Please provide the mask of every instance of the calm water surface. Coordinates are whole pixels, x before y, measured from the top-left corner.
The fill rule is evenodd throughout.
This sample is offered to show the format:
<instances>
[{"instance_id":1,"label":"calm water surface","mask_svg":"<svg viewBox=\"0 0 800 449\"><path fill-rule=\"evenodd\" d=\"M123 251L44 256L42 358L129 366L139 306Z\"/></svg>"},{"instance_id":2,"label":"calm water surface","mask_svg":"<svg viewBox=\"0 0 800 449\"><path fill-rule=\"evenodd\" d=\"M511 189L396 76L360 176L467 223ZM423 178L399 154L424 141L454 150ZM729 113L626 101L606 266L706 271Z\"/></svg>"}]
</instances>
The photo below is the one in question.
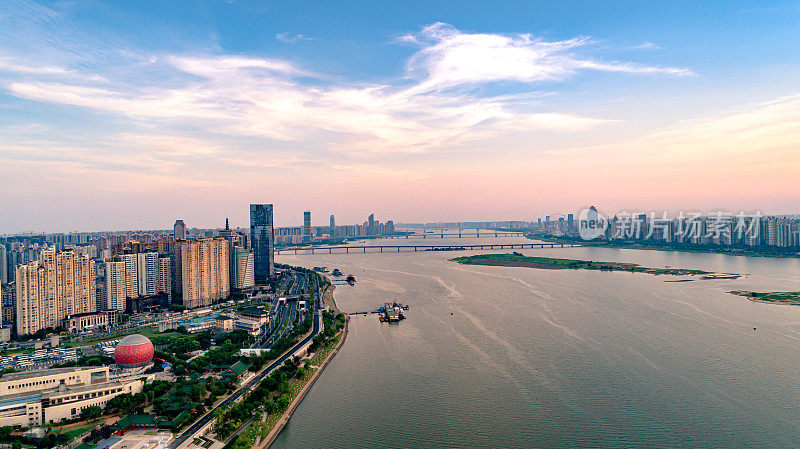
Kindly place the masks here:
<instances>
[{"instance_id":1,"label":"calm water surface","mask_svg":"<svg viewBox=\"0 0 800 449\"><path fill-rule=\"evenodd\" d=\"M706 254L591 248L521 250L524 254L637 263L652 267L668 266L747 274L739 280L701 280L679 283L663 282L677 278L628 273L457 265L447 259L480 251L288 256L278 256L278 262L309 267L323 265L356 275L356 286L338 286L334 297L343 311L369 310L392 299L412 306L405 321L398 324L380 323L375 315L352 317L348 341L307 396L272 448L333 447L359 448L394 447L799 447L800 439L800 307L759 304L725 293L733 289L772 290L800 290L800 260L738 257ZM457 244L490 242L490 238L447 240ZM491 238L496 242L526 241L519 238ZM387 240L386 244L406 244L410 240ZM419 243L443 243L440 238Z\"/></svg>"}]
</instances>

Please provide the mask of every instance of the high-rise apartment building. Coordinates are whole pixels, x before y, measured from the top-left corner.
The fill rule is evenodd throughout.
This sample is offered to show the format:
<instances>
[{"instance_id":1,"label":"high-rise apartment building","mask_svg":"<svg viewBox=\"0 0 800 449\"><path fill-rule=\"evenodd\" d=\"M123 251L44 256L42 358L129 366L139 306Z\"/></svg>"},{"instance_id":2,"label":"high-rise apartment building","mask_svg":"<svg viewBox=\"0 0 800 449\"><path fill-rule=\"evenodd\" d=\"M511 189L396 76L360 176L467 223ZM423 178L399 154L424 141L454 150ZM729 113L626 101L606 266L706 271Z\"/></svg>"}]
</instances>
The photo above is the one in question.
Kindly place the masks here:
<instances>
[{"instance_id":1,"label":"high-rise apartment building","mask_svg":"<svg viewBox=\"0 0 800 449\"><path fill-rule=\"evenodd\" d=\"M4 327L12 327L13 329L16 319L16 288L15 284L7 284L0 287L2 294L1 320Z\"/></svg>"},{"instance_id":2,"label":"high-rise apartment building","mask_svg":"<svg viewBox=\"0 0 800 449\"><path fill-rule=\"evenodd\" d=\"M238 290L244 290L251 289L254 285L254 274L253 270L254 258L252 251L246 249L239 246L231 248L231 287Z\"/></svg>"},{"instance_id":3,"label":"high-rise apartment building","mask_svg":"<svg viewBox=\"0 0 800 449\"><path fill-rule=\"evenodd\" d=\"M329 234L332 238L336 236L336 232L335 217L334 215L330 215Z\"/></svg>"},{"instance_id":4,"label":"high-rise apartment building","mask_svg":"<svg viewBox=\"0 0 800 449\"><path fill-rule=\"evenodd\" d=\"M180 290L183 305L189 308L208 306L215 301L227 298L230 294L229 255L229 248L228 241L223 238L211 238L207 239L189 240L176 243L176 257L180 256L181 285Z\"/></svg>"},{"instance_id":5,"label":"high-rise apartment building","mask_svg":"<svg viewBox=\"0 0 800 449\"><path fill-rule=\"evenodd\" d=\"M186 234L186 226L183 220L176 220L175 224L174 225L174 237L176 240L181 239L186 239L187 235Z\"/></svg>"},{"instance_id":6,"label":"high-rise apartment building","mask_svg":"<svg viewBox=\"0 0 800 449\"><path fill-rule=\"evenodd\" d=\"M254 263L254 279L256 284L262 285L275 274L274 263L274 239L273 216L273 204L250 204L250 235L251 247L253 251Z\"/></svg>"},{"instance_id":7,"label":"high-rise apartment building","mask_svg":"<svg viewBox=\"0 0 800 449\"><path fill-rule=\"evenodd\" d=\"M302 230L303 242L311 242L311 211L304 211L303 226Z\"/></svg>"},{"instance_id":8,"label":"high-rise apartment building","mask_svg":"<svg viewBox=\"0 0 800 449\"><path fill-rule=\"evenodd\" d=\"M4 284L9 282L8 275L8 271L7 250L5 244L0 244L0 284Z\"/></svg>"},{"instance_id":9,"label":"high-rise apartment building","mask_svg":"<svg viewBox=\"0 0 800 449\"><path fill-rule=\"evenodd\" d=\"M138 254L123 254L118 256L124 265L126 280L125 285L126 293L126 297L133 298L140 296L139 290L138 271Z\"/></svg>"},{"instance_id":10,"label":"high-rise apartment building","mask_svg":"<svg viewBox=\"0 0 800 449\"><path fill-rule=\"evenodd\" d=\"M168 294L169 298L171 299L172 284L171 279L171 262L170 257L159 257L157 263L157 274L156 279L157 289L157 293L163 292Z\"/></svg>"},{"instance_id":11,"label":"high-rise apartment building","mask_svg":"<svg viewBox=\"0 0 800 449\"><path fill-rule=\"evenodd\" d=\"M127 297L127 287L126 289L127 280L124 261L110 261L106 263L105 270L106 281L104 290L106 297L104 308L107 310L113 310L124 311Z\"/></svg>"},{"instance_id":12,"label":"high-rise apartment building","mask_svg":"<svg viewBox=\"0 0 800 449\"><path fill-rule=\"evenodd\" d=\"M77 255L71 250L56 252L55 248L47 248L40 251L38 260L18 266L16 270L16 318L18 335L32 334L41 329L60 326L62 318L79 313L87 313L96 311L95 269L94 262L86 257Z\"/></svg>"},{"instance_id":13,"label":"high-rise apartment building","mask_svg":"<svg viewBox=\"0 0 800 449\"><path fill-rule=\"evenodd\" d=\"M106 310L115 310L124 311L126 307L126 299L156 295L160 293L171 294L171 281L170 258L161 256L156 251L142 253L122 254L114 257L114 260L105 263L105 283L103 291L105 295L102 307Z\"/></svg>"}]
</instances>

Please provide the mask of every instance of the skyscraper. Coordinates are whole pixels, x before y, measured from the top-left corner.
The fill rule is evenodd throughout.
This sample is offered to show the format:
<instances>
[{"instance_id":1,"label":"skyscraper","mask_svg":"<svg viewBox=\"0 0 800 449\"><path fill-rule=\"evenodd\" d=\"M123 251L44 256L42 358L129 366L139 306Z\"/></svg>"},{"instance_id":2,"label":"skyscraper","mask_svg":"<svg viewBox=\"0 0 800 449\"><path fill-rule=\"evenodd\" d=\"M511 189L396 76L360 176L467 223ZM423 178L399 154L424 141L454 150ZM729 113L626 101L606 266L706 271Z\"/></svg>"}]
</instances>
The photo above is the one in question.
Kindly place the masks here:
<instances>
[{"instance_id":1,"label":"skyscraper","mask_svg":"<svg viewBox=\"0 0 800 449\"><path fill-rule=\"evenodd\" d=\"M311 242L311 211L305 211L304 214L303 227L302 232L303 242Z\"/></svg>"},{"instance_id":2,"label":"skyscraper","mask_svg":"<svg viewBox=\"0 0 800 449\"><path fill-rule=\"evenodd\" d=\"M329 235L332 237L336 237L336 232L335 219L334 215L330 215Z\"/></svg>"},{"instance_id":3,"label":"skyscraper","mask_svg":"<svg viewBox=\"0 0 800 449\"><path fill-rule=\"evenodd\" d=\"M367 233L368 235L372 235L376 234L375 225L374 214L370 214L368 218L368 229Z\"/></svg>"},{"instance_id":4,"label":"skyscraper","mask_svg":"<svg viewBox=\"0 0 800 449\"><path fill-rule=\"evenodd\" d=\"M186 226L183 220L176 220L175 224L174 225L174 237L176 240L181 239L186 239Z\"/></svg>"},{"instance_id":5,"label":"skyscraper","mask_svg":"<svg viewBox=\"0 0 800 449\"><path fill-rule=\"evenodd\" d=\"M254 279L256 284L261 285L265 284L269 278L273 277L275 272L274 265L274 239L273 216L273 204L250 204L250 231L251 247L253 251L254 263Z\"/></svg>"}]
</instances>

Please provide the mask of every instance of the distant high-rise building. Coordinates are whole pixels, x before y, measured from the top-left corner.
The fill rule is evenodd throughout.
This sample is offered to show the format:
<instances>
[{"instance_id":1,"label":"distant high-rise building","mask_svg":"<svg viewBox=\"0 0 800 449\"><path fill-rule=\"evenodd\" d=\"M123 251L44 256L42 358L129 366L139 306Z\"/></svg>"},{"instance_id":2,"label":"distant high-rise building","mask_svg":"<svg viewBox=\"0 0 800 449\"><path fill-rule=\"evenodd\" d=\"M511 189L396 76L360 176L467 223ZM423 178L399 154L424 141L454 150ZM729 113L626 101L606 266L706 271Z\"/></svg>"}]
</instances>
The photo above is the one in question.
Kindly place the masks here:
<instances>
[{"instance_id":1,"label":"distant high-rise building","mask_svg":"<svg viewBox=\"0 0 800 449\"><path fill-rule=\"evenodd\" d=\"M251 247L253 251L254 263L254 279L256 284L262 285L275 274L274 263L274 239L273 216L273 204L250 204L250 235Z\"/></svg>"},{"instance_id":2,"label":"distant high-rise building","mask_svg":"<svg viewBox=\"0 0 800 449\"><path fill-rule=\"evenodd\" d=\"M4 284L9 282L8 275L8 269L7 252L5 244L0 244L0 285Z\"/></svg>"},{"instance_id":3,"label":"distant high-rise building","mask_svg":"<svg viewBox=\"0 0 800 449\"><path fill-rule=\"evenodd\" d=\"M171 262L170 257L159 257L157 264L157 274L156 279L157 289L157 293L167 293L171 300Z\"/></svg>"},{"instance_id":4,"label":"distant high-rise building","mask_svg":"<svg viewBox=\"0 0 800 449\"><path fill-rule=\"evenodd\" d=\"M13 328L15 326L16 318L16 287L14 283L0 286L0 290L2 291L2 301L1 318L3 326L9 326Z\"/></svg>"},{"instance_id":5,"label":"distant high-rise building","mask_svg":"<svg viewBox=\"0 0 800 449\"><path fill-rule=\"evenodd\" d=\"M60 326L62 319L74 314L92 312L96 311L95 265L93 261L84 256L78 256L71 250L56 252L55 248L51 247L40 251L38 260L16 267L16 318L18 335L32 334L41 329Z\"/></svg>"},{"instance_id":6,"label":"distant high-rise building","mask_svg":"<svg viewBox=\"0 0 800 449\"><path fill-rule=\"evenodd\" d=\"M331 237L335 237L336 235L335 215L334 217L333 213L332 215L330 215L329 233Z\"/></svg>"},{"instance_id":7,"label":"distant high-rise building","mask_svg":"<svg viewBox=\"0 0 800 449\"><path fill-rule=\"evenodd\" d=\"M569 229L574 229L574 214L568 214L567 219L567 225Z\"/></svg>"},{"instance_id":8,"label":"distant high-rise building","mask_svg":"<svg viewBox=\"0 0 800 449\"><path fill-rule=\"evenodd\" d=\"M186 239L186 226L183 220L176 220L175 224L174 225L174 237L176 240L181 239Z\"/></svg>"},{"instance_id":9,"label":"distant high-rise building","mask_svg":"<svg viewBox=\"0 0 800 449\"><path fill-rule=\"evenodd\" d=\"M368 226L367 233L368 235L372 235L376 234L374 215L375 214L370 214L368 218Z\"/></svg>"},{"instance_id":10,"label":"distant high-rise building","mask_svg":"<svg viewBox=\"0 0 800 449\"><path fill-rule=\"evenodd\" d=\"M117 257L124 263L124 267L126 279L125 281L126 297L133 298L140 296L139 289L138 272L138 254L123 254Z\"/></svg>"},{"instance_id":11,"label":"distant high-rise building","mask_svg":"<svg viewBox=\"0 0 800 449\"><path fill-rule=\"evenodd\" d=\"M596 222L599 220L599 214L595 206L591 206L588 211L587 214L587 221L591 221Z\"/></svg>"},{"instance_id":12,"label":"distant high-rise building","mask_svg":"<svg viewBox=\"0 0 800 449\"><path fill-rule=\"evenodd\" d=\"M159 273L158 258L158 253L155 252L137 253L137 275L139 295L144 296L156 295L158 292L158 277Z\"/></svg>"},{"instance_id":13,"label":"distant high-rise building","mask_svg":"<svg viewBox=\"0 0 800 449\"><path fill-rule=\"evenodd\" d=\"M302 236L304 242L309 242L311 239L311 211L304 211L303 221Z\"/></svg>"}]
</instances>

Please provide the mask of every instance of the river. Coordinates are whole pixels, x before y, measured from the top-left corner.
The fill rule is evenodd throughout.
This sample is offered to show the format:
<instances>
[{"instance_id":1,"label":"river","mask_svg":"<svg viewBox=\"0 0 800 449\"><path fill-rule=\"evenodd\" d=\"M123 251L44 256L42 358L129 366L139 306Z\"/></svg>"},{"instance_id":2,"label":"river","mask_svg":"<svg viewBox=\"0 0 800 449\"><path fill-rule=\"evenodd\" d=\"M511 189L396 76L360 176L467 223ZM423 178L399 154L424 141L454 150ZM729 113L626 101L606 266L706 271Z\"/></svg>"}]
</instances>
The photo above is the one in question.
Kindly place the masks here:
<instances>
[{"instance_id":1,"label":"river","mask_svg":"<svg viewBox=\"0 0 800 449\"><path fill-rule=\"evenodd\" d=\"M316 383L272 448L476 447L797 447L800 443L800 307L755 303L725 292L732 290L800 290L800 260L584 247L516 250L525 254L593 260L632 262L651 267L691 268L747 274L738 280L698 280L691 282L664 282L675 277L630 273L458 265L448 261L451 257L500 251L477 251L277 256L277 262L309 267L325 266L356 275L356 286L338 285L334 296L342 311L369 310L388 300L411 305L404 322L380 323L375 315L353 316L347 342ZM422 244L447 243L530 242L520 237L419 240ZM414 240L385 240L386 244L406 244Z\"/></svg>"}]
</instances>

